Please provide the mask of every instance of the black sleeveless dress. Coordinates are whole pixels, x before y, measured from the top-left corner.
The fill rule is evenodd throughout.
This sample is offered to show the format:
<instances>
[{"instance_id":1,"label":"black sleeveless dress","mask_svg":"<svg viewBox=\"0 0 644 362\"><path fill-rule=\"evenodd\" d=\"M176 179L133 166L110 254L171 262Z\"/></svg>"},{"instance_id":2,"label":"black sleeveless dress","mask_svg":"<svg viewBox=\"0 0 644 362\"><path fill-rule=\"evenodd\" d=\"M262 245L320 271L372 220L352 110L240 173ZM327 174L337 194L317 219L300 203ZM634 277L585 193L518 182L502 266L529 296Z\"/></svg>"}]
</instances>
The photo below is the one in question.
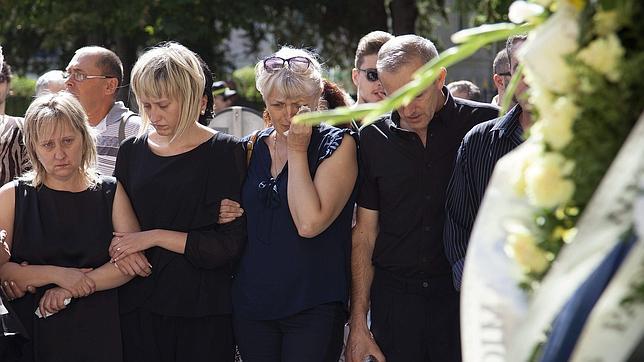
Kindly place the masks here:
<instances>
[{"instance_id":1,"label":"black sleeveless dress","mask_svg":"<svg viewBox=\"0 0 644 362\"><path fill-rule=\"evenodd\" d=\"M11 254L11 261L18 263L25 261L33 265L50 265L80 268L98 268L110 260L108 249L112 236L112 208L117 181L112 177L103 177L95 187L78 193L52 190L43 185L37 189L16 180L16 194L14 232ZM44 292L55 285L38 288L34 295L28 294L11 303L30 337L30 341L21 347L22 356L20 361L122 361L122 352L117 293L116 289L94 293L88 297L73 299L67 308L47 318L40 319L34 313Z\"/></svg>"}]
</instances>

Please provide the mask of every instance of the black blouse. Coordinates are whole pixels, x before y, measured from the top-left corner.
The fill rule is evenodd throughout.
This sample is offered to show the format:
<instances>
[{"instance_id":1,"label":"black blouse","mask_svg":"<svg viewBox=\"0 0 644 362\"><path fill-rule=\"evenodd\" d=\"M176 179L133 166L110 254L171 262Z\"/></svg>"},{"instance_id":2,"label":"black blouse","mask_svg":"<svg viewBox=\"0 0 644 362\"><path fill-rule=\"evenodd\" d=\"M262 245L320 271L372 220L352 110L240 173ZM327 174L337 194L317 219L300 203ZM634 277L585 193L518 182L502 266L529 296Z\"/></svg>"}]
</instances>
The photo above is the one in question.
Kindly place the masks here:
<instances>
[{"instance_id":1,"label":"black blouse","mask_svg":"<svg viewBox=\"0 0 644 362\"><path fill-rule=\"evenodd\" d=\"M223 225L217 225L220 202L224 197L239 201L241 187L245 173L245 153L242 143L232 136L218 133L209 140L189 151L181 154L167 157L154 154L149 148L147 136L127 139L120 148L116 164L115 175L127 192L143 230L162 229L188 233L184 255L158 247L154 247L146 251L146 256L153 267L151 276L146 278L138 277L120 289L121 313L126 313L140 307L145 310L163 315L182 317L196 317L232 313L230 290L232 267L239 256L246 240L246 221L245 216Z\"/></svg>"}]
</instances>

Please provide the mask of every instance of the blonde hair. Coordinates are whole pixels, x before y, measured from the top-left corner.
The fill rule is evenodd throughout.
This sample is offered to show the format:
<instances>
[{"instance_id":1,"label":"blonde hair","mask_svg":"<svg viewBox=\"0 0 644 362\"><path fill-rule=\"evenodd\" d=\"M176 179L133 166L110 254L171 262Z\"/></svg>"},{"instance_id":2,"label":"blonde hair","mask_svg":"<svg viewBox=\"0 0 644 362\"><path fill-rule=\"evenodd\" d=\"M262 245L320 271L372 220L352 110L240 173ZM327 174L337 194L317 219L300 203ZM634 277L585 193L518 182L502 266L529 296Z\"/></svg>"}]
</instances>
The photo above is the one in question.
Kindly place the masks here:
<instances>
[{"instance_id":1,"label":"blonde hair","mask_svg":"<svg viewBox=\"0 0 644 362\"><path fill-rule=\"evenodd\" d=\"M199 61L195 53L179 43L168 42L159 45L149 50L139 57L132 70L131 83L141 113L142 123L139 133L139 137L147 133L150 123L150 119L141 102L141 96L155 99L168 98L179 102L180 108L180 115L177 130L171 142L181 135L190 125L199 119L200 111L200 101L204 92L205 78Z\"/></svg>"},{"instance_id":2,"label":"blonde hair","mask_svg":"<svg viewBox=\"0 0 644 362\"><path fill-rule=\"evenodd\" d=\"M299 49L286 46L269 57L279 57L285 59L289 59L295 57L303 57L309 59L310 64L307 70L301 73L292 71L288 66L274 72L269 72L264 67L264 60L260 60L255 66L256 82L256 87L265 101L272 93L276 93L284 97L289 98L320 96L323 90L323 82L321 66L314 54L303 49Z\"/></svg>"},{"instance_id":3,"label":"blonde hair","mask_svg":"<svg viewBox=\"0 0 644 362\"><path fill-rule=\"evenodd\" d=\"M79 171L91 188L98 182L98 176L95 170L97 155L94 130L89 127L87 116L82 106L76 98L70 93L64 91L53 94L45 94L35 99L26 111L23 134L25 146L32 165L32 170L24 174L21 178L35 188L43 184L46 173L45 168L39 160L36 151L39 141L45 137L49 137L57 127L65 125L80 133L82 142L82 151L81 162Z\"/></svg>"}]
</instances>

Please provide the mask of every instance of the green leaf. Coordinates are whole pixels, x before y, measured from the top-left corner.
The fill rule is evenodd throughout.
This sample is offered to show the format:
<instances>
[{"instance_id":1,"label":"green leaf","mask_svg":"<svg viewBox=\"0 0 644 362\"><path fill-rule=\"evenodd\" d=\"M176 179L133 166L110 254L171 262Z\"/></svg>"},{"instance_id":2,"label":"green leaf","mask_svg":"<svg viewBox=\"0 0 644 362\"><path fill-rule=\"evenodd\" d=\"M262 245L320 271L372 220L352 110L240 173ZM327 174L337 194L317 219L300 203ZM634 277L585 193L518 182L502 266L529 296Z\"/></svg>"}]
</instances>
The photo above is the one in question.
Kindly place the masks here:
<instances>
[{"instance_id":1,"label":"green leaf","mask_svg":"<svg viewBox=\"0 0 644 362\"><path fill-rule=\"evenodd\" d=\"M306 113L298 115L292 121L296 123L317 124L324 122L342 123L350 120L361 119L362 128L372 123L382 115L411 102L416 96L424 91L439 76L441 69L448 67L470 56L484 46L497 41L503 40L512 35L528 32L537 25L529 24L517 25L505 22L502 27L492 26L482 26L474 29L466 36L463 44L447 49L436 58L419 68L414 75L414 79L387 98L375 104L364 105L364 107L338 108L331 111Z\"/></svg>"},{"instance_id":2,"label":"green leaf","mask_svg":"<svg viewBox=\"0 0 644 362\"><path fill-rule=\"evenodd\" d=\"M496 24L488 24L482 25L478 27L467 29L462 30L455 33L451 36L452 43L459 44L469 42L473 40L479 39L483 36L492 34L493 35L499 33L512 33L513 30L516 29L517 25L512 23L500 23ZM505 37L507 38L507 34Z\"/></svg>"},{"instance_id":3,"label":"green leaf","mask_svg":"<svg viewBox=\"0 0 644 362\"><path fill-rule=\"evenodd\" d=\"M510 82L506 88L502 101L501 105L500 116L504 115L508 111L510 106L517 87L523 73L524 65L525 64L519 63L512 77Z\"/></svg>"}]
</instances>

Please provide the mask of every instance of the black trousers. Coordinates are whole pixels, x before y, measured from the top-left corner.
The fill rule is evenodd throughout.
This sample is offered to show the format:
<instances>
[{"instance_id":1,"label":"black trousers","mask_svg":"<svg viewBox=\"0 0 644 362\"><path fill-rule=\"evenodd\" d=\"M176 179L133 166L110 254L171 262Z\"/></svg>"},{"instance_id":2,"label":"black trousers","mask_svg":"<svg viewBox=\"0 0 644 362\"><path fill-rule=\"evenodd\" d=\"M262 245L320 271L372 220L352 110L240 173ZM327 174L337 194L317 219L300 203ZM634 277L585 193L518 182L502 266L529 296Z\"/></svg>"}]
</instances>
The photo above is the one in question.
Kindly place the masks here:
<instances>
[{"instance_id":1,"label":"black trousers","mask_svg":"<svg viewBox=\"0 0 644 362\"><path fill-rule=\"evenodd\" d=\"M388 272L376 269L371 290L371 330L377 343L388 362L461 362L459 307L459 293L454 289L451 276L418 280L409 280L398 278Z\"/></svg>"},{"instance_id":2,"label":"black trousers","mask_svg":"<svg viewBox=\"0 0 644 362\"><path fill-rule=\"evenodd\" d=\"M135 311L121 316L121 322L124 357L124 362L181 362L185 361L196 362L201 361L234 362L234 350L235 352L231 315L221 315L190 318L164 316L152 313L140 311Z\"/></svg>"},{"instance_id":3,"label":"black trousers","mask_svg":"<svg viewBox=\"0 0 644 362\"><path fill-rule=\"evenodd\" d=\"M343 340L343 328L347 314L344 305L338 302L320 305L278 320L250 320L234 315L234 326L235 334L242 360L248 362L337 362L341 352Z\"/></svg>"}]
</instances>

